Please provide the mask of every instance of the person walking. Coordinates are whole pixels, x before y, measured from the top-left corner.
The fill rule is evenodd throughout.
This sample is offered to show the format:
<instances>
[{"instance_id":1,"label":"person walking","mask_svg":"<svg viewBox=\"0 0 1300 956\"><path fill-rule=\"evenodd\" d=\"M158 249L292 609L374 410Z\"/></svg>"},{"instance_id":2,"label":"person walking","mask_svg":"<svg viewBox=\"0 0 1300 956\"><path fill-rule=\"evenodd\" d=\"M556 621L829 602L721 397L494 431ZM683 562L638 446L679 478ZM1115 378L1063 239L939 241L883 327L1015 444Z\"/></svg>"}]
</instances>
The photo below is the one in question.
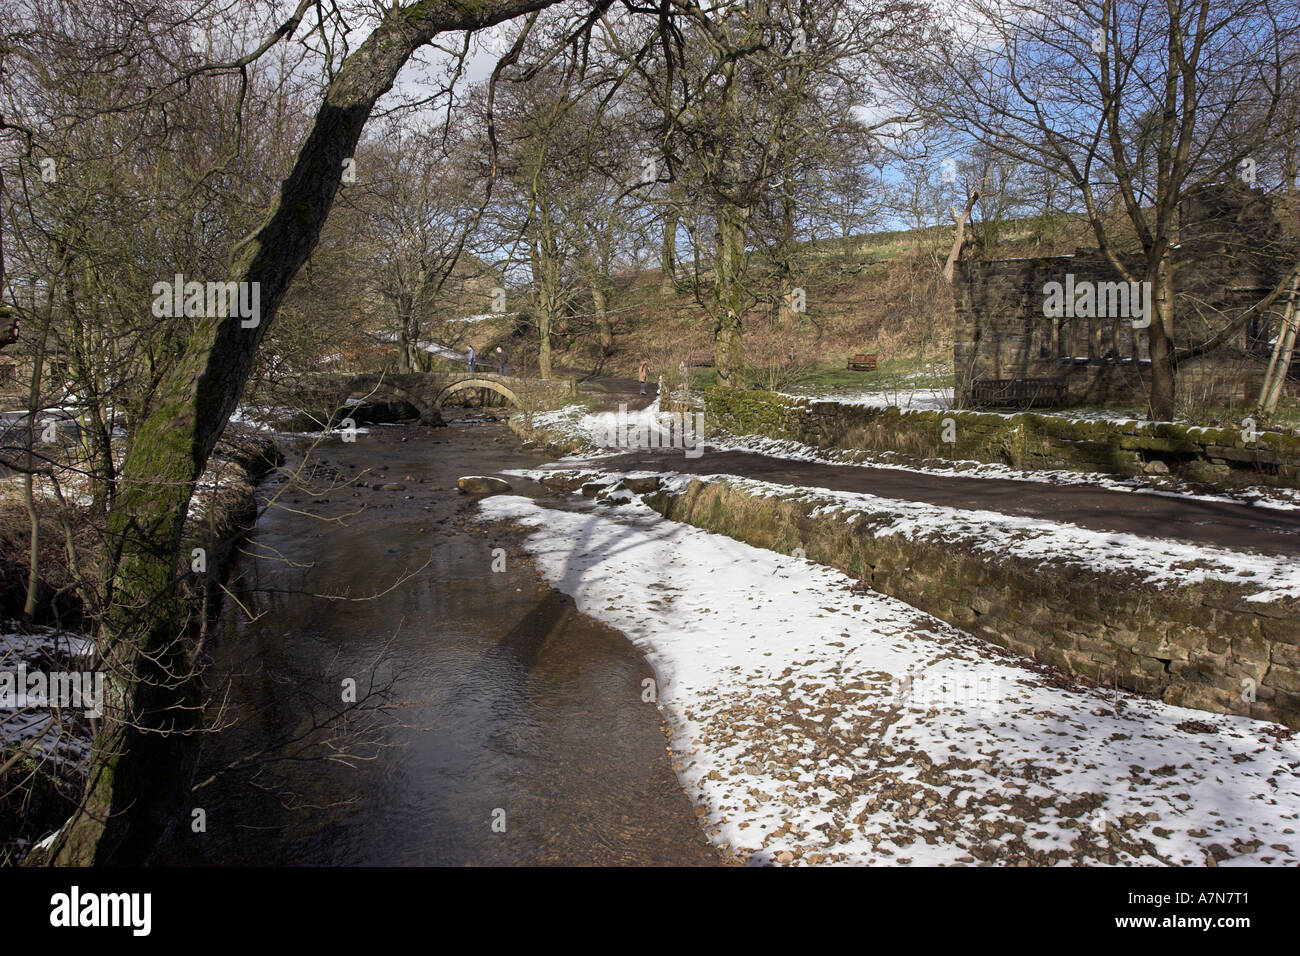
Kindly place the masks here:
<instances>
[{"instance_id":1,"label":"person walking","mask_svg":"<svg viewBox=\"0 0 1300 956\"><path fill-rule=\"evenodd\" d=\"M648 365L648 361L643 359L639 367L638 374L638 378L640 385L640 395L647 395Z\"/></svg>"},{"instance_id":2,"label":"person walking","mask_svg":"<svg viewBox=\"0 0 1300 956\"><path fill-rule=\"evenodd\" d=\"M469 345L466 357L467 363L467 369L472 374L475 370L476 354L472 345Z\"/></svg>"},{"instance_id":3,"label":"person walking","mask_svg":"<svg viewBox=\"0 0 1300 956\"><path fill-rule=\"evenodd\" d=\"M498 361L499 374L503 377L507 375L508 362L508 358L502 347L498 346L496 350Z\"/></svg>"}]
</instances>

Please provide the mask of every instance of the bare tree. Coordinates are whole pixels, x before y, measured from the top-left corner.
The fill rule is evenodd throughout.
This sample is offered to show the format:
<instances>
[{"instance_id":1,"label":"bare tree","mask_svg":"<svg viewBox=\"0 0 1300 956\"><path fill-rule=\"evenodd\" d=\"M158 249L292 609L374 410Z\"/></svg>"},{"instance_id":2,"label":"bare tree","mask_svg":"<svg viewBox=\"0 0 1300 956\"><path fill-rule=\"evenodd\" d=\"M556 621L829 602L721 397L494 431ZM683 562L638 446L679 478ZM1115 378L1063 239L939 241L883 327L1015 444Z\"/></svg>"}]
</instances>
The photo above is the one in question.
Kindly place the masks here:
<instances>
[{"instance_id":1,"label":"bare tree","mask_svg":"<svg viewBox=\"0 0 1300 956\"><path fill-rule=\"evenodd\" d=\"M744 385L743 315L759 301L770 300L788 316L795 277L796 223L808 201L805 187L825 180L808 174L817 166L826 142L846 127L847 104L866 105L872 92L862 80L873 64L904 49L924 16L921 6L902 0L873 0L817 9L774 2L723 3L707 11L690 4L681 4L682 21L654 38L623 43L623 57L635 63L663 127L659 134L668 180L678 191L669 193L664 258L667 263L679 228L688 233L697 266L686 286L711 320L720 385ZM764 258L776 288L768 290L752 271L756 243L767 238ZM652 48L662 51L663 62L648 56ZM678 220L683 204L692 214Z\"/></svg>"},{"instance_id":2,"label":"bare tree","mask_svg":"<svg viewBox=\"0 0 1300 956\"><path fill-rule=\"evenodd\" d=\"M1152 418L1167 419L1174 415L1177 362L1212 350L1284 296L1300 263L1288 265L1280 282L1251 308L1224 318L1198 338L1185 333L1188 318L1176 310L1181 210L1207 186L1234 179L1288 137L1283 106L1296 73L1300 15L1294 4L1263 0L1102 0L1039 0L1033 4L979 2L950 6L948 41L936 55L919 49L916 68L905 75L916 104L984 147L1067 177L1105 258L1124 281L1149 283L1154 304L1148 334L1151 368L1149 401Z\"/></svg>"},{"instance_id":3,"label":"bare tree","mask_svg":"<svg viewBox=\"0 0 1300 956\"><path fill-rule=\"evenodd\" d=\"M98 641L109 679L105 719L95 742L83 805L57 838L52 858L61 863L142 862L188 794L202 694L176 583L179 545L192 490L251 375L260 343L273 322L292 279L314 248L365 124L380 97L390 90L402 66L435 36L450 31L472 31L549 5L550 0L486 0L471 7L427 0L377 10L366 39L350 51L332 41L342 37L341 13L302 0L287 18L269 29L264 40L246 45L248 52L190 60L191 50L161 42L140 50L133 43L154 44L159 9L116 5L111 19L102 8L68 9L65 15L33 23L41 37L75 51L78 40L66 34L67 22L84 23L104 31L90 58L116 47L132 60L156 64L161 79L139 91L133 106L147 115L168 95L175 100L198 76L240 77L268 51L296 36L308 13L321 15L303 42L324 41L329 68L317 106L290 170L264 208L260 227L232 239L221 279L257 293L260 306L254 317L231 308L189 317L175 354L160 357L153 386L138 413L118 474L117 491L106 515L103 589L105 606ZM35 70L49 51L34 48L29 30L19 29L6 36L5 55L23 56ZM588 10L576 11L576 27L586 22ZM146 276L147 286L174 269Z\"/></svg>"}]
</instances>

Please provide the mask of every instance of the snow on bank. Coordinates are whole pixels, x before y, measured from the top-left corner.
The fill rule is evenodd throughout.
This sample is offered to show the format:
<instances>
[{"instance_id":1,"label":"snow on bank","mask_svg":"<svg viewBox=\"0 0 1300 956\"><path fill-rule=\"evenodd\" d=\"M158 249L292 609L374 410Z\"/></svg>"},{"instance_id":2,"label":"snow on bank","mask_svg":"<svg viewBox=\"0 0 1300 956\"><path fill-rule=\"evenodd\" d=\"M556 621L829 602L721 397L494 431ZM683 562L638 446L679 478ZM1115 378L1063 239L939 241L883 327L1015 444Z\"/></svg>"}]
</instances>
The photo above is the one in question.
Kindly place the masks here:
<instances>
[{"instance_id":1,"label":"snow on bank","mask_svg":"<svg viewBox=\"0 0 1300 956\"><path fill-rule=\"evenodd\" d=\"M883 409L896 408L903 412L955 410L953 386L923 388L908 385L905 380L894 386L860 391L819 388L794 388L774 393L787 399ZM1202 431L1220 426L1194 423L1186 419L1151 420L1132 410L1081 407L1061 408L1046 407L999 411L994 408L967 409L963 411L1009 418L1027 414L1055 418L1074 423L1107 422L1144 429L1174 424ZM1300 429L1277 428L1282 433L1300 434ZM1242 423L1227 427L1240 427L1246 423L1244 418Z\"/></svg>"},{"instance_id":2,"label":"snow on bank","mask_svg":"<svg viewBox=\"0 0 1300 956\"><path fill-rule=\"evenodd\" d=\"M964 509L857 493L787 485L723 476L690 476L677 474L664 483L665 490L684 490L691 477L728 481L753 496L790 498L817 505L811 515L838 515L848 522L870 520L874 537L899 534L911 540L924 539L955 540L984 553L1041 561L1054 561L1102 572L1135 574L1145 583L1159 587L1193 585L1212 579L1260 589L1248 594L1246 601L1265 602L1300 596L1300 567L1291 556L1259 554L1118 532L1099 531L1072 524L978 509Z\"/></svg>"},{"instance_id":3,"label":"snow on bank","mask_svg":"<svg viewBox=\"0 0 1300 956\"><path fill-rule=\"evenodd\" d=\"M239 405L231 417L228 424L243 426L252 430L289 438L301 437L319 439L335 436L340 437L370 434L369 427L355 425L344 428L339 421L331 428L325 428L326 422L319 422L319 428L305 431L288 431L279 425L303 417L312 418L307 412L286 407ZM363 405L364 399L346 399L343 403L347 406Z\"/></svg>"},{"instance_id":4,"label":"snow on bank","mask_svg":"<svg viewBox=\"0 0 1300 956\"><path fill-rule=\"evenodd\" d=\"M516 317L519 313L513 312L490 312L488 313L481 313L457 317L448 319L449 322L457 322L467 324L471 324L493 320L507 319Z\"/></svg>"},{"instance_id":5,"label":"snow on bank","mask_svg":"<svg viewBox=\"0 0 1300 956\"><path fill-rule=\"evenodd\" d=\"M414 347L426 353L458 361L466 361L468 352L461 351L431 340L419 340ZM388 343L398 343L399 337L395 331L382 331L376 334L377 338ZM490 315L467 316L449 321L471 323L480 321L486 318L494 318L498 316Z\"/></svg>"},{"instance_id":6,"label":"snow on bank","mask_svg":"<svg viewBox=\"0 0 1300 956\"><path fill-rule=\"evenodd\" d=\"M229 420L229 424L240 425L261 431L273 432L277 430L273 423L277 421L286 420L300 413L294 409L287 407L246 405L242 404L235 409Z\"/></svg>"},{"instance_id":7,"label":"snow on bank","mask_svg":"<svg viewBox=\"0 0 1300 956\"><path fill-rule=\"evenodd\" d=\"M1205 581L1222 581L1251 589L1247 601L1264 602L1300 597L1300 567L1290 555L1270 555L1119 532L1101 531L1067 523L978 509L966 509L859 493L754 480L728 474L688 474L673 472L606 472L596 467L589 472L593 479L659 477L663 491L684 493L690 481L725 482L755 497L778 497L811 505L810 515L836 515L848 523L867 522L874 537L900 534L911 540L925 539L953 543L989 554L1086 568L1095 572L1135 575L1141 582L1158 587L1195 585ZM502 472L539 480L556 470L575 471L569 461L548 468Z\"/></svg>"},{"instance_id":8,"label":"snow on bank","mask_svg":"<svg viewBox=\"0 0 1300 956\"><path fill-rule=\"evenodd\" d=\"M657 396L647 407L638 410L621 407L619 411L592 412L581 404L568 405L556 410L533 414L530 420L533 428L549 431L578 446L607 450L582 456L584 460L646 447L685 447L692 451L705 449L701 437L705 422L703 413L688 414L661 412ZM683 423L688 434L683 436Z\"/></svg>"},{"instance_id":9,"label":"snow on bank","mask_svg":"<svg viewBox=\"0 0 1300 956\"><path fill-rule=\"evenodd\" d=\"M0 739L7 757L17 747L25 745L29 753L58 761L83 762L89 755L89 736L75 716L61 715L42 701L30 704L20 675L23 671L48 673L52 668L87 671L94 654L94 643L86 636L50 627L32 626L23 629L0 627L0 671L7 675L12 695L0 694Z\"/></svg>"},{"instance_id":10,"label":"snow on bank","mask_svg":"<svg viewBox=\"0 0 1300 956\"><path fill-rule=\"evenodd\" d=\"M530 531L525 542L546 580L574 598L580 610L623 631L644 652L659 676L659 701L671 726L679 776L703 812L712 839L758 861L921 864L1094 862L1201 864L1208 859L1293 865L1300 861L1300 741L1282 728L1245 718L1212 715L1131 696L1058 686L1016 659L892 598L852 591L854 581L837 572L663 519L638 500L618 508L585 500L560 511L519 496L498 496L481 502L488 517L515 520Z\"/></svg>"},{"instance_id":11,"label":"snow on bank","mask_svg":"<svg viewBox=\"0 0 1300 956\"><path fill-rule=\"evenodd\" d=\"M86 658L92 655L94 650L93 641L83 635L44 626L32 626L24 630L0 630L0 665L6 666L16 660L33 661L46 657L65 657L71 659Z\"/></svg>"},{"instance_id":12,"label":"snow on bank","mask_svg":"<svg viewBox=\"0 0 1300 956\"><path fill-rule=\"evenodd\" d=\"M897 408L903 411L953 411L955 403L953 387L913 387L904 383L896 386L855 392L838 390L793 390L776 393L786 398L872 408ZM1055 417L1077 422L1105 421L1120 424L1148 424L1147 419L1137 418L1132 412L1106 408L1076 408L1068 409L1036 408L1000 412L995 409L981 408L978 413L1012 417L1029 411L1037 415ZM1148 422L1153 425L1164 422Z\"/></svg>"},{"instance_id":13,"label":"snow on bank","mask_svg":"<svg viewBox=\"0 0 1300 956\"><path fill-rule=\"evenodd\" d=\"M534 413L531 417L531 423L534 428L552 432L577 445L591 442L588 436L592 432L591 421L595 417L586 406L579 404L570 404L554 410Z\"/></svg>"}]
</instances>

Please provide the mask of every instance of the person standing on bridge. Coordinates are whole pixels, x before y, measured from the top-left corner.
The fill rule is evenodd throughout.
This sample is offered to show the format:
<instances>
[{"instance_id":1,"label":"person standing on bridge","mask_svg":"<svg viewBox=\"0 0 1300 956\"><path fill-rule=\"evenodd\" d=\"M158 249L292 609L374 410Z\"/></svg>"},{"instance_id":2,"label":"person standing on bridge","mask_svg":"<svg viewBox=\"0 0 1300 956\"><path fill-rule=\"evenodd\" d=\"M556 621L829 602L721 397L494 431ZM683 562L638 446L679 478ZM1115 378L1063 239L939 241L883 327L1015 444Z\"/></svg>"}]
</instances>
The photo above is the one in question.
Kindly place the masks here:
<instances>
[{"instance_id":1,"label":"person standing on bridge","mask_svg":"<svg viewBox=\"0 0 1300 956\"><path fill-rule=\"evenodd\" d=\"M466 354L467 366L468 371L472 374L475 370L476 354L472 345L470 345Z\"/></svg>"},{"instance_id":2,"label":"person standing on bridge","mask_svg":"<svg viewBox=\"0 0 1300 956\"><path fill-rule=\"evenodd\" d=\"M498 364L499 374L504 377L507 375L508 361L507 355L501 346L497 346L496 351L498 359Z\"/></svg>"},{"instance_id":3,"label":"person standing on bridge","mask_svg":"<svg viewBox=\"0 0 1300 956\"><path fill-rule=\"evenodd\" d=\"M648 361L643 359L639 366L638 375L638 380L640 384L640 395L647 395L648 370Z\"/></svg>"}]
</instances>

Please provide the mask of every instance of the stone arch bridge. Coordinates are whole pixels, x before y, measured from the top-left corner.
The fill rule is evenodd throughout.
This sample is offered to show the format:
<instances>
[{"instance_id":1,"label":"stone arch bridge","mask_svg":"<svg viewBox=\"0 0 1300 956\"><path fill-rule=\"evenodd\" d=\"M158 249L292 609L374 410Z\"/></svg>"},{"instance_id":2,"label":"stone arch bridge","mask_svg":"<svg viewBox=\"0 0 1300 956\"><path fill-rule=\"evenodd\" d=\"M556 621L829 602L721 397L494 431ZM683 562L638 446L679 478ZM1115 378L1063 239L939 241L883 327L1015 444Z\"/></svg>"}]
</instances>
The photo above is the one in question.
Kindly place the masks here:
<instances>
[{"instance_id":1,"label":"stone arch bridge","mask_svg":"<svg viewBox=\"0 0 1300 956\"><path fill-rule=\"evenodd\" d=\"M524 410L539 410L557 407L577 392L574 378L547 379L518 377L486 372L456 372L452 373L322 373L311 376L306 384L314 402L342 407L350 401L361 400L376 402L395 399L407 402L416 409L422 422L435 421L444 405L452 404L467 391L479 389L499 394L511 405Z\"/></svg>"}]
</instances>

